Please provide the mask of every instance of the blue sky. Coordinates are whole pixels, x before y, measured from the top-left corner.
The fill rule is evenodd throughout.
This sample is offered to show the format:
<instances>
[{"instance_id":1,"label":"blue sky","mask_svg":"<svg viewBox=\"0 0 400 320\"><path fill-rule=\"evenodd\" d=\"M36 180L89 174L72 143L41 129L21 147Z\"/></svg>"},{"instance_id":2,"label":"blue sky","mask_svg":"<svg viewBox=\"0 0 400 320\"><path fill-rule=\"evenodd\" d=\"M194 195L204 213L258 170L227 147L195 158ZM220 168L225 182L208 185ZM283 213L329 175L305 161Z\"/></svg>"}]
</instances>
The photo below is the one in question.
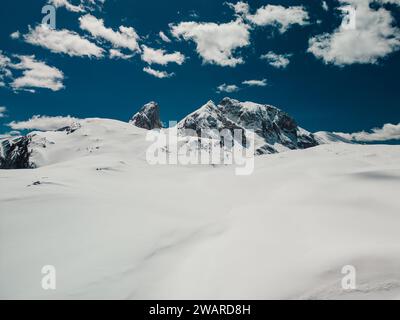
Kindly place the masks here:
<instances>
[{"instance_id":1,"label":"blue sky","mask_svg":"<svg viewBox=\"0 0 400 320\"><path fill-rule=\"evenodd\" d=\"M0 132L10 131L9 122L26 120L34 115L113 118L126 121L145 103L154 100L160 104L162 120L166 122L180 119L209 100L220 101L224 96L274 105L293 115L301 126L311 131L324 130L346 132L357 132L400 122L399 90L400 52L400 0L278 1L249 1L236 6L215 0L188 1L178 0L164 1L96 0L96 6L89 0L37 0L33 1L3 0L0 15L0 48L4 64L0 58L0 107ZM55 30L41 28L42 8L48 1L57 4ZM144 72L144 68L153 72L164 73L165 79ZM352 29L351 12L356 12L356 29ZM160 38L160 30L168 37L169 43ZM111 53L122 55L119 59L109 57ZM349 5L354 11L343 11Z\"/></svg>"}]
</instances>

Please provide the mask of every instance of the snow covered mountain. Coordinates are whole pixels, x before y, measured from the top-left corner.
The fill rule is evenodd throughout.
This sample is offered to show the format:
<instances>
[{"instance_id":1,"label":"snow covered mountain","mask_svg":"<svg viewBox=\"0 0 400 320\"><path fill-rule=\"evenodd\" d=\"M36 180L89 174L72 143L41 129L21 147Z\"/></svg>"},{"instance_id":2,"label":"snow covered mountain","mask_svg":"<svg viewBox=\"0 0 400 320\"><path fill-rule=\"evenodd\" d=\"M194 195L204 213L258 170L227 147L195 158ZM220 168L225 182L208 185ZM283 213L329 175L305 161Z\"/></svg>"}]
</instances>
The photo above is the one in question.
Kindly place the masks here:
<instances>
[{"instance_id":1,"label":"snow covered mountain","mask_svg":"<svg viewBox=\"0 0 400 320\"><path fill-rule=\"evenodd\" d=\"M275 107L251 102L241 102L228 98L224 98L217 106L211 101L196 111L184 118L178 125L178 129L182 132L186 129L191 129L199 132L204 129L216 129L218 130L227 129L232 131L236 129L242 130L245 135L247 130L253 130L256 135L256 155L276 153L289 150L310 148L319 145L313 134L297 126L296 121L287 114Z\"/></svg>"},{"instance_id":2,"label":"snow covered mountain","mask_svg":"<svg viewBox=\"0 0 400 320\"><path fill-rule=\"evenodd\" d=\"M242 134L242 138L238 142L244 146L246 146L246 130L225 116L221 109L216 106L213 101L209 101L199 109L185 117L184 119L179 122L177 126L179 134L182 136L188 135L188 130L192 130L192 134L194 131L198 137L212 138L215 139L219 138L219 132L226 129L234 138L234 130L239 130ZM217 130L218 133L213 134L212 130Z\"/></svg>"},{"instance_id":3,"label":"snow covered mountain","mask_svg":"<svg viewBox=\"0 0 400 320\"><path fill-rule=\"evenodd\" d=\"M337 134L330 132L324 131L321 131L314 133L314 135L319 144L323 144L338 143L356 143L356 142L345 138Z\"/></svg>"},{"instance_id":4,"label":"snow covered mountain","mask_svg":"<svg viewBox=\"0 0 400 320\"><path fill-rule=\"evenodd\" d=\"M25 137L20 137L9 139L3 139L0 144L1 148L0 157L2 169L16 169L37 168L58 163L64 163L75 159L79 159L104 154L112 158L117 154L119 155L124 154L128 158L134 156L136 152L143 152L143 160L145 160L145 146L150 145L146 140L146 134L147 130L139 128L128 123L115 120L93 118L80 120L72 126L53 131L35 131L30 133Z\"/></svg>"},{"instance_id":5,"label":"snow covered mountain","mask_svg":"<svg viewBox=\"0 0 400 320\"><path fill-rule=\"evenodd\" d=\"M131 124L141 128L149 130L158 129L163 127L162 123L160 119L160 113L158 104L155 102L150 102L141 108L139 112L134 115L130 121Z\"/></svg>"},{"instance_id":6,"label":"snow covered mountain","mask_svg":"<svg viewBox=\"0 0 400 320\"><path fill-rule=\"evenodd\" d=\"M318 141L313 134L297 126L293 118L273 106L258 104L250 102L240 102L236 100L225 98L216 106L211 100L203 106L180 121L177 126L179 134L184 138L187 134L189 128L199 136L206 129L212 129L220 131L226 129L234 136L234 131L239 130L242 134L238 142L244 147L248 147L248 130L253 130L255 134L255 155L270 154L296 149L304 149L319 145ZM97 136L95 124L99 125L98 131L102 131L102 126L107 123L119 123L113 130L121 129L119 141L125 140L127 132L127 126L119 121L95 119L78 120L68 127L46 132L33 132L24 137L4 139L0 141L0 169L20 169L31 168L52 163L49 159L53 159L53 150L57 150L57 159L62 160L60 155L64 155L68 159L82 155L83 150L95 151L97 147L93 147L92 141L102 140L104 142L112 139L108 136L101 138ZM154 102L150 102L141 108L132 118L129 123L130 126L149 130L162 128L159 105ZM125 149L127 145L120 142L113 142L113 148ZM194 145L192 140L182 142ZM83 140L78 142L74 137L79 137Z\"/></svg>"}]
</instances>

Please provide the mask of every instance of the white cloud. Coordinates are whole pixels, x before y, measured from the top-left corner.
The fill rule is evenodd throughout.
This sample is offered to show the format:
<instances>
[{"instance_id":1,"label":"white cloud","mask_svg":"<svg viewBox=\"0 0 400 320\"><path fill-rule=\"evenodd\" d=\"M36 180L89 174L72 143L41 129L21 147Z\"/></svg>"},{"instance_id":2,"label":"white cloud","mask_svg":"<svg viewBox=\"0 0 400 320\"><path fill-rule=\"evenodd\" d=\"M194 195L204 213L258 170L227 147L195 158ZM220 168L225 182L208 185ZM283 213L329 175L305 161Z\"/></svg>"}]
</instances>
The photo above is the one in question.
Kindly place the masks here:
<instances>
[{"instance_id":1,"label":"white cloud","mask_svg":"<svg viewBox=\"0 0 400 320\"><path fill-rule=\"evenodd\" d=\"M328 5L326 1L322 1L322 8L326 11L330 10L329 9Z\"/></svg>"},{"instance_id":2,"label":"white cloud","mask_svg":"<svg viewBox=\"0 0 400 320\"><path fill-rule=\"evenodd\" d=\"M88 14L79 18L80 24L80 29L87 31L94 37L103 39L111 43L114 48L124 48L129 49L134 52L140 52L140 48L138 43L139 37L135 30L131 27L120 26L118 31L114 31L113 29L105 27L103 19L98 19L92 15Z\"/></svg>"},{"instance_id":3,"label":"white cloud","mask_svg":"<svg viewBox=\"0 0 400 320\"><path fill-rule=\"evenodd\" d=\"M30 29L30 32L24 36L25 41L31 44L44 47L55 53L64 53L70 56L75 56L102 57L104 50L76 33L65 29L59 30L52 29L45 25L41 24L34 29Z\"/></svg>"},{"instance_id":4,"label":"white cloud","mask_svg":"<svg viewBox=\"0 0 400 320\"><path fill-rule=\"evenodd\" d=\"M55 6L56 8L63 7L69 11L79 13L85 12L88 10L92 10L96 7L101 9L101 5L104 4L105 0L81 0L79 5L74 5L68 0L48 0L48 4Z\"/></svg>"},{"instance_id":5,"label":"white cloud","mask_svg":"<svg viewBox=\"0 0 400 320\"><path fill-rule=\"evenodd\" d=\"M259 26L273 25L277 26L282 33L286 31L291 26L297 24L302 26L308 24L308 14L302 6L289 7L287 8L282 6L276 5L267 5L259 9L258 9L254 15L247 15L246 17L253 23Z\"/></svg>"},{"instance_id":6,"label":"white cloud","mask_svg":"<svg viewBox=\"0 0 400 320\"><path fill-rule=\"evenodd\" d=\"M192 18L196 19L199 18L199 14L194 10L191 10L189 13L189 17Z\"/></svg>"},{"instance_id":7,"label":"white cloud","mask_svg":"<svg viewBox=\"0 0 400 320\"><path fill-rule=\"evenodd\" d=\"M11 62L10 58L3 54L3 53L0 49L0 68L3 68L7 67L10 63Z\"/></svg>"},{"instance_id":8,"label":"white cloud","mask_svg":"<svg viewBox=\"0 0 400 320\"><path fill-rule=\"evenodd\" d=\"M220 93L224 92L229 93L237 92L239 89L240 88L236 85L228 85L224 83L224 84L221 85L217 87L217 92Z\"/></svg>"},{"instance_id":9,"label":"white cloud","mask_svg":"<svg viewBox=\"0 0 400 320\"><path fill-rule=\"evenodd\" d=\"M16 136L20 136L22 134L18 131L13 131L15 130L1 134L0 135L0 139L11 138Z\"/></svg>"},{"instance_id":10,"label":"white cloud","mask_svg":"<svg viewBox=\"0 0 400 320\"><path fill-rule=\"evenodd\" d=\"M75 5L71 4L68 0L50 0L47 2L51 5L55 6L56 8L63 7L72 12L84 12L85 10L83 6L84 5Z\"/></svg>"},{"instance_id":11,"label":"white cloud","mask_svg":"<svg viewBox=\"0 0 400 320\"><path fill-rule=\"evenodd\" d=\"M6 116L5 114L7 111L6 107L2 106L0 106L0 118L4 118Z\"/></svg>"},{"instance_id":12,"label":"white cloud","mask_svg":"<svg viewBox=\"0 0 400 320\"><path fill-rule=\"evenodd\" d=\"M177 38L181 37L186 41L191 40L196 43L198 53L202 58L204 63L217 64L215 65L235 67L238 64L244 63L243 58L233 56L236 49L247 46L250 44L249 26L239 20L221 24L212 23L182 22L176 25L171 25L171 33Z\"/></svg>"},{"instance_id":13,"label":"white cloud","mask_svg":"<svg viewBox=\"0 0 400 320\"><path fill-rule=\"evenodd\" d=\"M254 86L263 87L267 86L267 79L263 79L261 80L247 80L242 82L242 84L250 86Z\"/></svg>"},{"instance_id":14,"label":"white cloud","mask_svg":"<svg viewBox=\"0 0 400 320\"><path fill-rule=\"evenodd\" d=\"M109 51L109 55L111 59L123 59L127 60L133 57L133 55L130 55L122 53L120 50L114 49L110 49Z\"/></svg>"},{"instance_id":15,"label":"white cloud","mask_svg":"<svg viewBox=\"0 0 400 320\"><path fill-rule=\"evenodd\" d=\"M296 6L286 7L279 5L267 5L260 8L256 10L255 14L251 14L249 6L246 2L241 1L235 4L229 4L231 8L233 8L236 14L240 16L254 24L258 26L265 26L269 25L278 27L281 33L287 31L291 26L295 24L303 26L308 24L309 17L308 13L303 6Z\"/></svg>"},{"instance_id":16,"label":"white cloud","mask_svg":"<svg viewBox=\"0 0 400 320\"><path fill-rule=\"evenodd\" d=\"M0 52L0 67L5 67L10 63L10 59L2 53L1 49Z\"/></svg>"},{"instance_id":17,"label":"white cloud","mask_svg":"<svg viewBox=\"0 0 400 320\"><path fill-rule=\"evenodd\" d=\"M57 130L66 127L70 126L79 121L79 119L75 118L69 116L65 117L60 116L54 117L35 115L30 119L26 121L17 122L13 121L7 125L14 130L33 130L48 131Z\"/></svg>"},{"instance_id":18,"label":"white cloud","mask_svg":"<svg viewBox=\"0 0 400 320\"><path fill-rule=\"evenodd\" d=\"M343 4L340 8L344 11L351 5L355 14L355 28L350 28L346 23L349 19L344 15L343 22L332 34L326 33L310 38L308 51L325 62L341 66L355 63L366 64L372 64L377 63L379 59L384 57L400 48L400 29L394 26L394 20L390 12L383 8L371 8L370 4L373 0L339 0ZM381 0L381 3L389 1Z\"/></svg>"},{"instance_id":19,"label":"white cloud","mask_svg":"<svg viewBox=\"0 0 400 320\"><path fill-rule=\"evenodd\" d=\"M81 0L81 2L85 7L85 8L89 10L93 10L97 9L102 10L102 8L106 0Z\"/></svg>"},{"instance_id":20,"label":"white cloud","mask_svg":"<svg viewBox=\"0 0 400 320\"><path fill-rule=\"evenodd\" d=\"M168 36L167 37L163 31L160 31L159 33L159 37L165 42L170 43L171 41Z\"/></svg>"},{"instance_id":21,"label":"white cloud","mask_svg":"<svg viewBox=\"0 0 400 320\"><path fill-rule=\"evenodd\" d=\"M0 86L13 88L15 90L21 90L31 92L35 92L33 88L46 88L55 91L57 91L64 88L63 82L64 74L59 69L52 67L41 61L37 61L34 55L30 56L20 55L14 55L15 59L19 59L19 63L14 63L10 58L6 56L0 51ZM20 71L21 75L15 77L10 69Z\"/></svg>"},{"instance_id":22,"label":"white cloud","mask_svg":"<svg viewBox=\"0 0 400 320\"><path fill-rule=\"evenodd\" d=\"M361 142L385 141L392 140L400 140L400 123L396 125L394 124L386 124L381 128L375 128L370 132L364 131L350 134L346 133L333 133L350 140Z\"/></svg>"},{"instance_id":23,"label":"white cloud","mask_svg":"<svg viewBox=\"0 0 400 320\"><path fill-rule=\"evenodd\" d=\"M234 4L232 3L226 3L229 7L233 9L238 16L241 16L249 14L250 9L248 3L241 1L238 2Z\"/></svg>"},{"instance_id":24,"label":"white cloud","mask_svg":"<svg viewBox=\"0 0 400 320\"><path fill-rule=\"evenodd\" d=\"M19 31L16 31L10 34L10 36L11 38L15 40L15 39L19 39L21 34L20 33Z\"/></svg>"},{"instance_id":25,"label":"white cloud","mask_svg":"<svg viewBox=\"0 0 400 320\"><path fill-rule=\"evenodd\" d=\"M146 67L142 69L144 70L143 71L153 76L161 79L165 78L169 78L175 75L173 74L175 73L168 73L164 71L160 71L153 69L150 67Z\"/></svg>"},{"instance_id":26,"label":"white cloud","mask_svg":"<svg viewBox=\"0 0 400 320\"><path fill-rule=\"evenodd\" d=\"M185 60L185 56L179 52L176 52L169 54L166 53L165 50L159 49L154 49L143 45L142 48L143 51L142 56L142 60L146 62L151 65L152 64L166 65L170 63L175 63L179 65L183 64Z\"/></svg>"},{"instance_id":27,"label":"white cloud","mask_svg":"<svg viewBox=\"0 0 400 320\"><path fill-rule=\"evenodd\" d=\"M63 89L64 87L63 83L64 75L59 69L47 65L43 62L35 60L35 56L17 56L21 61L17 64L12 64L10 65L13 69L22 70L22 76L19 77L13 80L10 86L16 90L20 90L36 88L45 88L49 89L53 91L57 91Z\"/></svg>"},{"instance_id":28,"label":"white cloud","mask_svg":"<svg viewBox=\"0 0 400 320\"><path fill-rule=\"evenodd\" d=\"M1 86L5 86L4 79L4 78L13 76L9 68L11 62L10 58L3 54L3 53L0 49L0 80L2 85L0 85Z\"/></svg>"},{"instance_id":29,"label":"white cloud","mask_svg":"<svg viewBox=\"0 0 400 320\"><path fill-rule=\"evenodd\" d=\"M277 54L271 51L266 54L262 55L260 58L267 61L270 65L276 68L285 68L289 65L290 61L289 59L291 56L291 54Z\"/></svg>"},{"instance_id":30,"label":"white cloud","mask_svg":"<svg viewBox=\"0 0 400 320\"><path fill-rule=\"evenodd\" d=\"M378 2L385 4L395 4L400 5L400 0L375 0Z\"/></svg>"}]
</instances>

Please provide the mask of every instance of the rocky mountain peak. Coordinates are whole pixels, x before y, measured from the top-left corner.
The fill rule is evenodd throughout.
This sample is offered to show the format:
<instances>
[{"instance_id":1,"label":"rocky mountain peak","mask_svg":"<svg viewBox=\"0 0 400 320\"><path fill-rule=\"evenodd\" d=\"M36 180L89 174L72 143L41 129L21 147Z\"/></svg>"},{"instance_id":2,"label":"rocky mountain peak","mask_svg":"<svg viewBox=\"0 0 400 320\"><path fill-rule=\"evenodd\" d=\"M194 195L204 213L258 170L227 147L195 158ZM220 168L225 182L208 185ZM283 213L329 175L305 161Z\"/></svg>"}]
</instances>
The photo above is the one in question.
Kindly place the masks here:
<instances>
[{"instance_id":1,"label":"rocky mountain peak","mask_svg":"<svg viewBox=\"0 0 400 320\"><path fill-rule=\"evenodd\" d=\"M313 147L326 141L299 127L294 119L286 113L275 107L270 105L247 102L243 102L225 97L217 106L213 101L209 101L201 107L184 118L177 126L180 137L193 137L219 139L224 131L224 143L227 132L244 147L250 146L252 136L249 131L255 132L254 146L256 155L275 153L295 149L303 149ZM44 159L48 159L48 150L54 149L54 137L61 139L56 146L57 150L68 150L72 147L65 141L79 141L78 136L87 135L88 127L93 131L95 136L102 130L101 122L94 125L91 120L83 121L49 133L32 134L22 137L0 139L0 169L17 169L34 167ZM130 124L149 130L162 128L158 103L150 102L142 107L131 119ZM73 148L80 151L84 149L92 152L93 146L89 145L84 148ZM98 150L99 146L95 146L93 150ZM123 130L120 137L123 137ZM234 134L238 132L242 135ZM194 139L188 139L189 142ZM64 153L68 156L68 152Z\"/></svg>"},{"instance_id":2,"label":"rocky mountain peak","mask_svg":"<svg viewBox=\"0 0 400 320\"><path fill-rule=\"evenodd\" d=\"M162 123L160 119L160 112L159 105L155 102L149 102L140 109L139 112L134 115L130 121L130 123L138 127L149 130L158 129L163 127Z\"/></svg>"},{"instance_id":3,"label":"rocky mountain peak","mask_svg":"<svg viewBox=\"0 0 400 320\"><path fill-rule=\"evenodd\" d=\"M29 159L31 152L29 145L32 139L28 136L24 137L19 137L7 139L0 140L0 169L24 169L31 168L34 166L30 163Z\"/></svg>"},{"instance_id":4,"label":"rocky mountain peak","mask_svg":"<svg viewBox=\"0 0 400 320\"><path fill-rule=\"evenodd\" d=\"M208 101L207 103L194 112L190 114L178 123L178 129L181 135L185 135L190 130L191 133L196 132L196 135L200 137L201 135L205 136L209 136L215 138L212 130L216 130L220 132L223 130L229 130L233 136L235 130L239 130L244 133L244 128L243 128L227 118L223 113L219 107L215 105L214 101ZM243 133L243 137L240 142L240 143L244 145L246 144L246 137Z\"/></svg>"},{"instance_id":5,"label":"rocky mountain peak","mask_svg":"<svg viewBox=\"0 0 400 320\"><path fill-rule=\"evenodd\" d=\"M251 102L241 102L237 100L226 97L216 106L211 100L197 110L186 117L178 124L178 128L184 136L184 129L188 129L195 130L199 136L202 129L215 129L220 131L224 129L234 130L235 129L241 129L245 135L247 130L252 130L256 134L257 146L257 154L274 153L284 150L293 149L302 149L311 147L319 144L313 135L307 131L299 127L294 119L286 113L275 107L270 105Z\"/></svg>"}]
</instances>

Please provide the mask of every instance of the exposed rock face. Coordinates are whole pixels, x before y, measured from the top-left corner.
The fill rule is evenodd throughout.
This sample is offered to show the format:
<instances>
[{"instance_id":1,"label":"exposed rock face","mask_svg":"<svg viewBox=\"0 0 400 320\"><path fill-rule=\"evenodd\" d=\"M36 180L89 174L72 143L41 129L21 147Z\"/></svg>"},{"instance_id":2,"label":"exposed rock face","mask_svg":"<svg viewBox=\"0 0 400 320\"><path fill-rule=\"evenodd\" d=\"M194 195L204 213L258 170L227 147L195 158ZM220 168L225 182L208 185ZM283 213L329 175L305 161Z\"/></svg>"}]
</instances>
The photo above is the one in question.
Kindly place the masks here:
<instances>
[{"instance_id":1,"label":"exposed rock face","mask_svg":"<svg viewBox=\"0 0 400 320\"><path fill-rule=\"evenodd\" d=\"M76 122L72 124L72 125L58 129L57 132L66 132L67 134L71 134L80 129L81 127L80 123L78 122Z\"/></svg>"},{"instance_id":2,"label":"exposed rock face","mask_svg":"<svg viewBox=\"0 0 400 320\"><path fill-rule=\"evenodd\" d=\"M213 138L219 138L219 133L223 130L227 130L233 138L236 130L241 133L238 142L244 146L247 144L246 140L245 129L226 117L220 109L211 101L210 101L196 111L186 117L181 121L177 125L179 133L182 135L193 135L188 133L190 129L191 133L195 132L198 137ZM217 129L218 133L214 135L212 131Z\"/></svg>"},{"instance_id":3,"label":"exposed rock face","mask_svg":"<svg viewBox=\"0 0 400 320\"><path fill-rule=\"evenodd\" d=\"M246 130L252 130L256 134L256 155L276 153L283 149L303 149L319 145L319 143L312 134L298 126L294 119L284 112L273 106L258 104L250 102L241 102L228 98L224 98L217 107L212 101L211 101L183 119L178 125L178 129L181 134L185 136L185 129L190 129L195 131L199 137L202 130L206 130L215 129L219 131L227 129L232 132L236 129L242 130L244 138L241 144L246 147Z\"/></svg>"},{"instance_id":4,"label":"exposed rock face","mask_svg":"<svg viewBox=\"0 0 400 320\"><path fill-rule=\"evenodd\" d=\"M0 142L0 169L25 169L34 167L34 165L30 163L29 159L31 152L29 149L29 145L31 141L31 137L20 137L16 138L5 139Z\"/></svg>"},{"instance_id":5,"label":"exposed rock face","mask_svg":"<svg viewBox=\"0 0 400 320\"><path fill-rule=\"evenodd\" d=\"M158 104L154 102L150 102L141 108L139 112L134 115L130 121L130 123L138 127L149 130L158 129L163 127L162 122L161 124L159 108Z\"/></svg>"},{"instance_id":6,"label":"exposed rock face","mask_svg":"<svg viewBox=\"0 0 400 320\"><path fill-rule=\"evenodd\" d=\"M244 147L249 147L250 130L255 133L255 155L271 154L293 149L303 149L313 147L323 143L327 139L311 133L299 127L294 119L284 112L272 106L247 102L240 102L236 100L225 98L216 106L211 100L203 106L180 121L177 126L179 134L183 139L179 143L191 144L190 148L207 148L207 142L203 145L198 137L217 139L212 141L218 143L229 149L231 144L226 144L227 138L232 143L232 138ZM77 122L67 127L54 131L50 134L44 133L31 133L23 137L9 138L0 140L0 169L18 169L33 168L37 165L40 166L41 160L48 158L48 149L52 149L54 144L53 139L55 132L58 137L70 135L73 142L75 135L86 137L86 133L80 132L81 124ZM138 127L150 130L162 128L159 113L159 107L154 101L145 105L132 119L130 123ZM72 150L71 146L66 144L65 140L60 138L57 150ZM86 146L86 150L92 150L93 146ZM95 130L102 130L101 126ZM223 131L224 136L220 137Z\"/></svg>"},{"instance_id":7,"label":"exposed rock face","mask_svg":"<svg viewBox=\"0 0 400 320\"><path fill-rule=\"evenodd\" d=\"M246 129L253 130L257 136L261 137L265 141L266 145L259 147L256 154L274 153L278 151L274 149L274 145L279 145L291 149L303 149L313 147L319 144L313 134L299 127L293 118L286 113L275 107L268 105L258 104L250 102L241 102L228 98L224 98L221 102L218 107L226 117L240 126Z\"/></svg>"}]
</instances>

